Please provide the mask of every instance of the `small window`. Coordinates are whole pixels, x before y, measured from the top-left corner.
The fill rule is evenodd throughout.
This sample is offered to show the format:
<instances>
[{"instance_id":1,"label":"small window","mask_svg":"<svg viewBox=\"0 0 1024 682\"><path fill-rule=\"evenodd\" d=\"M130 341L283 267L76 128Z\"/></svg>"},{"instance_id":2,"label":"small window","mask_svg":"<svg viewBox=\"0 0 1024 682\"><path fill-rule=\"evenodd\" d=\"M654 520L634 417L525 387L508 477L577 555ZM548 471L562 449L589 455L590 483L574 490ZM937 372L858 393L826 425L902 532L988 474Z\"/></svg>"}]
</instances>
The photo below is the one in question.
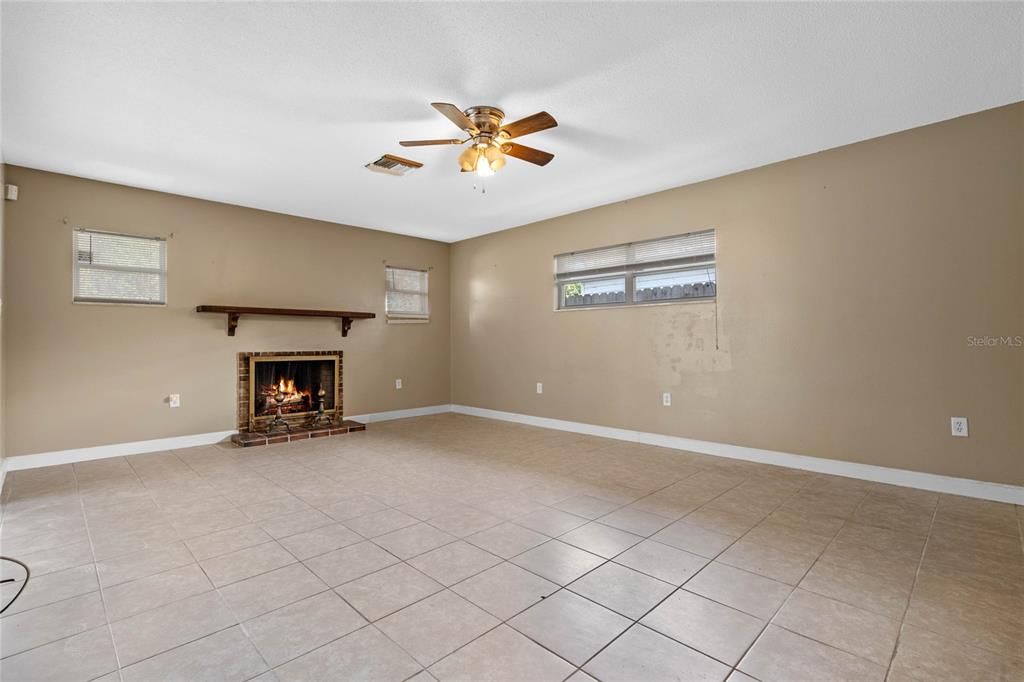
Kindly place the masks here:
<instances>
[{"instance_id":1,"label":"small window","mask_svg":"<svg viewBox=\"0 0 1024 682\"><path fill-rule=\"evenodd\" d=\"M399 268L386 265L386 316L388 321L399 321L403 322L418 321L429 321L428 270Z\"/></svg>"},{"instance_id":2,"label":"small window","mask_svg":"<svg viewBox=\"0 0 1024 682\"><path fill-rule=\"evenodd\" d=\"M73 302L166 305L166 239L136 236L81 229L73 231L74 265Z\"/></svg>"},{"instance_id":3,"label":"small window","mask_svg":"<svg viewBox=\"0 0 1024 682\"><path fill-rule=\"evenodd\" d=\"M558 309L570 309L647 304L715 298L717 291L715 260L716 248L714 229L699 232L652 240L559 255L555 257L555 283Z\"/></svg>"}]
</instances>

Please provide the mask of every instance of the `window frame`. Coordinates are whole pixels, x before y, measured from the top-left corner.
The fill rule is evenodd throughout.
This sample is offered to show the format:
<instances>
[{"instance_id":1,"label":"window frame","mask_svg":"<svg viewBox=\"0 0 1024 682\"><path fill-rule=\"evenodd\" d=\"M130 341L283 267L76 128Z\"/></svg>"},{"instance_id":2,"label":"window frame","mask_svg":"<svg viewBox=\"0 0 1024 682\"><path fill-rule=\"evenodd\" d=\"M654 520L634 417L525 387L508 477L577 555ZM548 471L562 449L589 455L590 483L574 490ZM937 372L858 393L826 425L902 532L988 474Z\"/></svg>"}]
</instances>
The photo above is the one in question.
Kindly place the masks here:
<instances>
[{"instance_id":1,"label":"window frame","mask_svg":"<svg viewBox=\"0 0 1024 682\"><path fill-rule=\"evenodd\" d=\"M412 267L402 266L385 263L385 319L387 324L420 324L429 323L431 319L430 290L430 272L432 268L426 267ZM425 315L406 313L399 313L393 314L388 311L388 295L391 291L424 296L426 304L426 311ZM419 273L423 275L425 287L423 291L404 290L391 287L389 283L388 270L402 270Z\"/></svg>"},{"instance_id":2,"label":"window frame","mask_svg":"<svg viewBox=\"0 0 1024 682\"><path fill-rule=\"evenodd\" d=\"M71 254L72 258L72 303L76 305L100 305L133 306L151 308L168 306L169 294L168 238L158 236L133 234L85 227L76 227L71 230L72 242ZM157 269L88 264L90 268L115 272L138 272L162 275L163 283L162 287L163 301L152 302L135 299L95 298L80 298L77 294L79 286L79 269L83 264L79 262L77 237L78 233L99 234L158 242L161 246L162 267Z\"/></svg>"},{"instance_id":3,"label":"window frame","mask_svg":"<svg viewBox=\"0 0 1024 682\"><path fill-rule=\"evenodd\" d=\"M581 250L555 255L553 259L554 281L554 312L662 305L686 304L716 302L717 298L718 271L717 266L717 234L714 228L652 239ZM715 252L709 256L692 256L598 268L562 274L558 273L558 257L562 256L621 248L631 249L638 244L646 244L706 232L714 232ZM636 301L636 289L635 280L639 276L660 272L670 274L710 268L715 270L715 294L711 296ZM585 305L566 305L564 292L567 285L577 282L606 280L624 278L624 300L619 302Z\"/></svg>"}]
</instances>

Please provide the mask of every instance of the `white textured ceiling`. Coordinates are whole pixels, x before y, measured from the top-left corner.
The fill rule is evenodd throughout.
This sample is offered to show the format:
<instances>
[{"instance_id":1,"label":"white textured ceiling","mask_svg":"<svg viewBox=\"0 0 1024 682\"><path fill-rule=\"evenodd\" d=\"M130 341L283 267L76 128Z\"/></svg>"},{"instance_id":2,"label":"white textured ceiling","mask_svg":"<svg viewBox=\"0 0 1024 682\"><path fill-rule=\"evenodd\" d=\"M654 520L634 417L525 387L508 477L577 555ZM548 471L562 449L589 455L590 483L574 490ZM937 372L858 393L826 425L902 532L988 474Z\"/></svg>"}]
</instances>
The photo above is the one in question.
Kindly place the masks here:
<instances>
[{"instance_id":1,"label":"white textured ceiling","mask_svg":"<svg viewBox=\"0 0 1024 682\"><path fill-rule=\"evenodd\" d=\"M6 3L2 5L3 146L6 162L174 193L448 241L453 241L720 175L1024 99L1024 3L583 4L527 3L166 4ZM427 106L430 101L500 105L511 119L547 109L561 125L520 141L557 154L545 169L510 159L505 169L487 181L486 195L474 191L475 176L459 174L454 146L402 150L397 140L457 136L456 128ZM400 178L370 173L361 166L387 151L425 162L420 172Z\"/></svg>"}]
</instances>

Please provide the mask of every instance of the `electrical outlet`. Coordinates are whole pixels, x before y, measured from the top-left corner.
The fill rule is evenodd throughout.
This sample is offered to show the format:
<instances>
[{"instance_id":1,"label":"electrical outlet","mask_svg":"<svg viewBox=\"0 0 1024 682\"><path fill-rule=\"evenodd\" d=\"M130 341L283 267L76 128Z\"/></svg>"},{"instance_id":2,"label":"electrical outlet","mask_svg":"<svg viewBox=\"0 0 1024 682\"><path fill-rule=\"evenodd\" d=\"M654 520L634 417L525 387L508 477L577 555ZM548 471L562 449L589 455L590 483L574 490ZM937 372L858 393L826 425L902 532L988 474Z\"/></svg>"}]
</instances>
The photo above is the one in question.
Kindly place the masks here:
<instances>
[{"instance_id":1,"label":"electrical outlet","mask_svg":"<svg viewBox=\"0 0 1024 682\"><path fill-rule=\"evenodd\" d=\"M968 421L967 417L951 417L951 432L953 437L968 437Z\"/></svg>"},{"instance_id":2,"label":"electrical outlet","mask_svg":"<svg viewBox=\"0 0 1024 682\"><path fill-rule=\"evenodd\" d=\"M168 403L170 408L179 408L181 405L181 398L180 394L170 394L168 397Z\"/></svg>"},{"instance_id":3,"label":"electrical outlet","mask_svg":"<svg viewBox=\"0 0 1024 682\"><path fill-rule=\"evenodd\" d=\"M543 394L543 383L537 381L536 386L536 393L539 394Z\"/></svg>"},{"instance_id":4,"label":"electrical outlet","mask_svg":"<svg viewBox=\"0 0 1024 682\"><path fill-rule=\"evenodd\" d=\"M399 390L403 388L402 380L402 378L395 379L395 390Z\"/></svg>"},{"instance_id":5,"label":"electrical outlet","mask_svg":"<svg viewBox=\"0 0 1024 682\"><path fill-rule=\"evenodd\" d=\"M662 398L662 402L663 406L667 407L671 406L672 402L672 397L670 392L664 392Z\"/></svg>"}]
</instances>

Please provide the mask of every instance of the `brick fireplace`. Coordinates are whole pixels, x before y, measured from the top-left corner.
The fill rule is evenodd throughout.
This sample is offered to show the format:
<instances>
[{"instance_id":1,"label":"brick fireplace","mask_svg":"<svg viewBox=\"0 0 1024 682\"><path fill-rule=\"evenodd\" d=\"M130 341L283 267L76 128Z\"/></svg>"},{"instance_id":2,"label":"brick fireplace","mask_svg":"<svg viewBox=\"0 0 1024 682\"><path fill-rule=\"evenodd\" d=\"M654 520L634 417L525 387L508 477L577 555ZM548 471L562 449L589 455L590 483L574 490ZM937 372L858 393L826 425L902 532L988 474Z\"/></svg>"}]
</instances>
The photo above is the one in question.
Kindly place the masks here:
<instances>
[{"instance_id":1,"label":"brick fireplace","mask_svg":"<svg viewBox=\"0 0 1024 682\"><path fill-rule=\"evenodd\" d=\"M365 429L365 425L343 419L343 352L339 350L313 351L274 351L242 352L237 354L237 425L239 432L231 438L236 444L246 447L343 434ZM268 432L278 412L278 406L281 412L281 421L288 423ZM331 418L331 423L317 420L321 399L325 416Z\"/></svg>"}]
</instances>

